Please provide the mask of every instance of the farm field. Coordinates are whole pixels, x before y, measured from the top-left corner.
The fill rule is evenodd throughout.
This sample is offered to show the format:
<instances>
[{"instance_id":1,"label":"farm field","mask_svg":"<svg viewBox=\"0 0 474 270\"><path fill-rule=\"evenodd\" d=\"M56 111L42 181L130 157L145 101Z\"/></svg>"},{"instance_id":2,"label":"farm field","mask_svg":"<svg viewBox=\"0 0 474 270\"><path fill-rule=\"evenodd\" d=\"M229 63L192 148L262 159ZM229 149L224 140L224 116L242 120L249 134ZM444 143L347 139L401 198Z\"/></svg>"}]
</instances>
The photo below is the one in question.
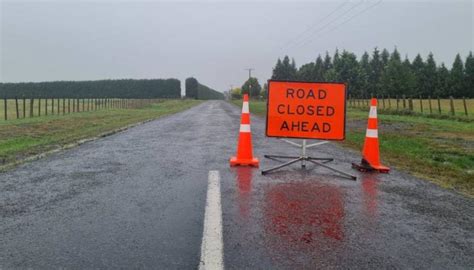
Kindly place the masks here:
<instances>
[{"instance_id":1,"label":"farm field","mask_svg":"<svg viewBox=\"0 0 474 270\"><path fill-rule=\"evenodd\" d=\"M472 180L474 173L474 122L457 121L452 119L437 119L419 116L388 115L378 114L379 121L380 147L382 160L386 165L405 170L416 176L429 180L441 186L472 196L474 195L474 184ZM347 112L347 127L346 140L340 144L360 152L364 141L368 114L366 109L349 108ZM265 118L266 101L252 101L250 103L250 111ZM236 106L241 106L241 101L232 101Z\"/></svg>"},{"instance_id":2,"label":"farm field","mask_svg":"<svg viewBox=\"0 0 474 270\"><path fill-rule=\"evenodd\" d=\"M0 121L0 167L9 164L30 156L61 147L62 146L82 139L96 136L102 133L106 132L135 123L156 118L178 112L187 109L200 103L200 101L192 100L162 100L152 104L141 107L125 109L112 109L84 112L62 115L55 114L51 116L51 110L48 116L44 116L44 110L41 117L28 118L28 112L25 119ZM82 110L82 103L80 103L80 110Z\"/></svg>"}]
</instances>

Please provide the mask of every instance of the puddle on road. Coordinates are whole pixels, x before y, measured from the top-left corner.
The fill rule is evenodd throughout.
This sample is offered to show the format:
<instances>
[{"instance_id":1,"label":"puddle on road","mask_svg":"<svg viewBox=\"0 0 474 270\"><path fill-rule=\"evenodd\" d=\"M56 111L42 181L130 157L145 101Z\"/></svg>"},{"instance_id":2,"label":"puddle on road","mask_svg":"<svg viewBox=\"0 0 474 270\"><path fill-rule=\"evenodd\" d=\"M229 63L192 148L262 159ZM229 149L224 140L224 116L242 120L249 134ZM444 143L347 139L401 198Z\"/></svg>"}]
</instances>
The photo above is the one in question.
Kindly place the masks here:
<instances>
[{"instance_id":1,"label":"puddle on road","mask_svg":"<svg viewBox=\"0 0 474 270\"><path fill-rule=\"evenodd\" d=\"M363 176L355 186L349 187L335 183L329 183L319 176L311 175L300 175L300 179L295 179L295 173L274 175L269 179L260 177L256 169L242 167L234 170L237 220L243 228L242 232L255 233L255 238L246 235L243 239L261 239L259 245L264 247L265 254L272 261L278 265L284 265L290 262L294 265L311 263L323 259L327 259L336 265L338 254L347 252L354 225L351 220L346 220L347 216L362 215L356 218L368 222L356 230L369 238L373 231L374 222L378 214L378 188L380 181L376 175L368 174ZM361 196L356 207L346 205L347 196ZM260 181L265 179L269 181Z\"/></svg>"}]
</instances>

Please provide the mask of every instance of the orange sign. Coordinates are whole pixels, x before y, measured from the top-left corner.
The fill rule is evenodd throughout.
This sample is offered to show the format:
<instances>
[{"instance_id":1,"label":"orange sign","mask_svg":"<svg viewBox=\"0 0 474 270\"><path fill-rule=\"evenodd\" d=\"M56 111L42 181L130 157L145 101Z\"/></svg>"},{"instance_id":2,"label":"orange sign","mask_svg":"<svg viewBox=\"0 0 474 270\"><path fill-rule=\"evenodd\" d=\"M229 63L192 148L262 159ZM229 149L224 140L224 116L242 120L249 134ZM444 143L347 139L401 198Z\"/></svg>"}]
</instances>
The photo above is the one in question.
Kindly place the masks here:
<instances>
[{"instance_id":1,"label":"orange sign","mask_svg":"<svg viewBox=\"0 0 474 270\"><path fill-rule=\"evenodd\" d=\"M271 137L278 137L331 140L344 140L345 136L345 116L346 94L346 87L344 83L328 83L279 81L269 80L268 85L267 117L266 136Z\"/></svg>"}]
</instances>

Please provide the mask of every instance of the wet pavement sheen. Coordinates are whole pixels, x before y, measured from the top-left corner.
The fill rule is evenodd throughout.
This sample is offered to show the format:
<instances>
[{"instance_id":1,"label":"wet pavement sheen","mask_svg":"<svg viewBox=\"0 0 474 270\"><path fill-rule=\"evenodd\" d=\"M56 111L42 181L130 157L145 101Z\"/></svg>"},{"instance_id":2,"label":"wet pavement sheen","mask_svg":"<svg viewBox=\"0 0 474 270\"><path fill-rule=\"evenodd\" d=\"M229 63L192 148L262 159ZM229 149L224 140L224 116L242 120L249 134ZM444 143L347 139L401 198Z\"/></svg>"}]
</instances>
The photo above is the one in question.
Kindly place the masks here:
<instances>
[{"instance_id":1,"label":"wet pavement sheen","mask_svg":"<svg viewBox=\"0 0 474 270\"><path fill-rule=\"evenodd\" d=\"M393 169L390 174L361 174L351 169L349 164L360 159L359 153L344 149L333 143L322 145L308 151L311 156L336 158L331 166L358 175L358 181L351 181L323 168L310 165L304 171L297 165L263 176L254 168L229 168L228 160L235 152L241 110L223 101L209 101L190 110L160 119L112 136L21 166L15 170L0 175L0 268L31 268L40 269L63 268L94 268L195 269L199 263L208 170L220 170L221 182L225 265L228 269L474 269L474 201L470 199ZM277 162L263 159L264 154L298 154L298 150L280 141L264 137L265 119L252 116L252 129L255 155L261 159L261 168L273 167Z\"/></svg>"}]
</instances>

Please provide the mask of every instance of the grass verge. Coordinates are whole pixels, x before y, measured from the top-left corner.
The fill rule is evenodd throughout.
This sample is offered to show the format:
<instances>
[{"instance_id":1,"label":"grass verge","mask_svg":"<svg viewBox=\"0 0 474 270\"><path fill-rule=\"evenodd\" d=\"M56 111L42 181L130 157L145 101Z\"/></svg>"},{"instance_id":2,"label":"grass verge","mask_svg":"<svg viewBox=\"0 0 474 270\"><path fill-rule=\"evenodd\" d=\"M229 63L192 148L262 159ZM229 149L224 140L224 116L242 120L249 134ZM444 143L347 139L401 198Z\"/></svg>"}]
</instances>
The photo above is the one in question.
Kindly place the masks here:
<instances>
[{"instance_id":1,"label":"grass verge","mask_svg":"<svg viewBox=\"0 0 474 270\"><path fill-rule=\"evenodd\" d=\"M77 113L63 116L48 116L5 121L0 121L0 165L10 164L28 157L59 148L63 146L83 139L92 137L135 123L157 118L185 110L200 103L200 101L190 100L163 100L163 101L146 106L142 108L132 109L116 109Z\"/></svg>"},{"instance_id":2,"label":"grass verge","mask_svg":"<svg viewBox=\"0 0 474 270\"><path fill-rule=\"evenodd\" d=\"M443 187L455 190L474 197L474 123L445 119L437 119L420 116L388 115L379 114L380 149L383 161L389 166L393 166L417 176L431 181ZM348 109L347 116L346 140L340 143L347 147L360 151L364 142L368 111L357 109ZM266 106L266 101L250 101L250 111L258 115L265 116ZM236 105L241 106L241 101L231 101Z\"/></svg>"}]
</instances>

